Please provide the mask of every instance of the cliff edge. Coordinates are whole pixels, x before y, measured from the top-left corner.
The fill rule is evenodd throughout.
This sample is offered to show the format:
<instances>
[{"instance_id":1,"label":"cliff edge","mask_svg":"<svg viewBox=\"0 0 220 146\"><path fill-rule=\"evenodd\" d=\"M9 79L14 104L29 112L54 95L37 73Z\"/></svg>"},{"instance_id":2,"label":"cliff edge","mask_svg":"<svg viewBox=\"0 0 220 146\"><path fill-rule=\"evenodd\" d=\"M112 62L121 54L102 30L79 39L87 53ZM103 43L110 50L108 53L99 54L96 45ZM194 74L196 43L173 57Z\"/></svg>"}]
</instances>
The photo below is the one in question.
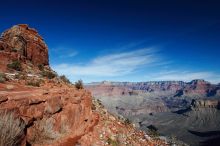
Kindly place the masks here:
<instances>
[{"instance_id":1,"label":"cliff edge","mask_svg":"<svg viewBox=\"0 0 220 146\"><path fill-rule=\"evenodd\" d=\"M110 114L102 106L102 110L98 107L102 104L92 101L92 97L91 93L72 84L69 81L65 76L59 76L49 67L48 50L47 46L42 38L35 29L31 28L25 24L21 24L14 26L3 33L0 39L0 126L0 146L11 146L15 145L30 146L65 146L80 145L84 146L93 145L143 145L167 145L163 140L153 140L143 132L136 130L131 124L127 124Z\"/></svg>"}]
</instances>

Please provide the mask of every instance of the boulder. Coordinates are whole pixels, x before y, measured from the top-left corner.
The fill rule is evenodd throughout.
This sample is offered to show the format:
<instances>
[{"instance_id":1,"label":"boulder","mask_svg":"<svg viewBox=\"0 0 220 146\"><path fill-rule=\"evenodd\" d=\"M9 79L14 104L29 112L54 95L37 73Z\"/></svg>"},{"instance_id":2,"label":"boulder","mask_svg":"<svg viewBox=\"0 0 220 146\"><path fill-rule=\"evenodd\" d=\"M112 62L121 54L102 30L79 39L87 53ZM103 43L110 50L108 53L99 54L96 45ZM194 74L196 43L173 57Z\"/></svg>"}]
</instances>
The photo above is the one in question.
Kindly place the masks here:
<instances>
[{"instance_id":1,"label":"boulder","mask_svg":"<svg viewBox=\"0 0 220 146\"><path fill-rule=\"evenodd\" d=\"M53 114L61 110L62 108L62 104L61 97L59 96L55 96L57 97L52 97L48 99L46 103L45 112L49 114Z\"/></svg>"}]
</instances>

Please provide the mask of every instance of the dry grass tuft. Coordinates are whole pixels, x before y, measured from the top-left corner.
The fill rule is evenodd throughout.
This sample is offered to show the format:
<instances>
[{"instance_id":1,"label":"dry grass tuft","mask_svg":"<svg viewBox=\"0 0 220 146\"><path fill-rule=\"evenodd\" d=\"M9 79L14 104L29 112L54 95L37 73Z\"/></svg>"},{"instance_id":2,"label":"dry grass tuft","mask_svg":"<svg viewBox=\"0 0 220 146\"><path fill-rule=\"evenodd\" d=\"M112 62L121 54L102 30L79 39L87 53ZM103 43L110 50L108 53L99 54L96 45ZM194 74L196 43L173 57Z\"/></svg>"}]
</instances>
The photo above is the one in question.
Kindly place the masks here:
<instances>
[{"instance_id":1,"label":"dry grass tuft","mask_svg":"<svg viewBox=\"0 0 220 146\"><path fill-rule=\"evenodd\" d=\"M54 122L55 122L53 118L48 118L50 119L43 119L39 121L36 121L34 127L34 134L35 134L32 140L31 139L31 143L35 143L40 144L44 143L44 144L52 142L52 141L60 138L61 137L62 137L61 133L58 132L60 131L55 131L54 128Z\"/></svg>"},{"instance_id":2,"label":"dry grass tuft","mask_svg":"<svg viewBox=\"0 0 220 146\"><path fill-rule=\"evenodd\" d=\"M0 83L4 83L6 80L6 75L4 73L0 73Z\"/></svg>"},{"instance_id":3,"label":"dry grass tuft","mask_svg":"<svg viewBox=\"0 0 220 146\"><path fill-rule=\"evenodd\" d=\"M24 132L25 126L24 122L20 119L15 117L13 112L7 112L3 111L5 112L0 112L0 146L15 146L20 145L24 137Z\"/></svg>"}]
</instances>

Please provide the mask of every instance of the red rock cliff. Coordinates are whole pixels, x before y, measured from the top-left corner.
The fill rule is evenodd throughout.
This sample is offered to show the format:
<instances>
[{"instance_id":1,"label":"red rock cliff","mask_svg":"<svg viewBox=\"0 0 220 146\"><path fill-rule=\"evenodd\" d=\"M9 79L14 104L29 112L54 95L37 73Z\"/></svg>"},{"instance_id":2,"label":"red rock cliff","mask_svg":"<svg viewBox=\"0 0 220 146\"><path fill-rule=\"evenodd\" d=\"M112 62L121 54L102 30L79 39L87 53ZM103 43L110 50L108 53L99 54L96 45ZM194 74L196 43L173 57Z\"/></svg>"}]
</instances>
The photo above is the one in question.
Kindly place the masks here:
<instances>
[{"instance_id":1,"label":"red rock cliff","mask_svg":"<svg viewBox=\"0 0 220 146\"><path fill-rule=\"evenodd\" d=\"M43 39L38 33L35 29L28 27L28 25L24 24L18 24L20 25L16 25L2 33L0 41L1 59L5 56L10 59L27 60L31 61L34 65L40 65L38 64L47 65L49 64L48 57L48 49ZM7 59L3 59L2 61L5 60L4 64L5 63L7 62ZM4 54L4 55L1 54L5 53Z\"/></svg>"}]
</instances>

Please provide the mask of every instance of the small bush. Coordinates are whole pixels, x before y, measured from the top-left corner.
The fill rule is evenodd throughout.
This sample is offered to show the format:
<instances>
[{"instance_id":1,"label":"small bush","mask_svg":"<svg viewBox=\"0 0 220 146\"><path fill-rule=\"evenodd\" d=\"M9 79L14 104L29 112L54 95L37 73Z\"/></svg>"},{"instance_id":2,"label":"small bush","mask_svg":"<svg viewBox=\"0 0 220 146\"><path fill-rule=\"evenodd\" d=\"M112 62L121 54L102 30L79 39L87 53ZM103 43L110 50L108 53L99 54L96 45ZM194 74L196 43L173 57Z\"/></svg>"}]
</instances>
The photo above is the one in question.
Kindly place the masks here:
<instances>
[{"instance_id":1,"label":"small bush","mask_svg":"<svg viewBox=\"0 0 220 146\"><path fill-rule=\"evenodd\" d=\"M39 64L38 67L39 70L42 71L44 70L44 65L43 64Z\"/></svg>"},{"instance_id":2,"label":"small bush","mask_svg":"<svg viewBox=\"0 0 220 146\"><path fill-rule=\"evenodd\" d=\"M179 145L181 144L177 144L178 141L176 137L177 136L171 135L168 140L168 144L172 146L173 145ZM183 144L181 145L183 146L185 145Z\"/></svg>"},{"instance_id":3,"label":"small bush","mask_svg":"<svg viewBox=\"0 0 220 146\"><path fill-rule=\"evenodd\" d=\"M39 80L37 81L31 81L27 82L27 85L36 87L40 87L40 81Z\"/></svg>"},{"instance_id":4,"label":"small bush","mask_svg":"<svg viewBox=\"0 0 220 146\"><path fill-rule=\"evenodd\" d=\"M0 115L0 146L12 146L21 145L21 143L24 137L24 132L25 126L24 122L20 119L19 118L15 118L14 113L10 112L1 112Z\"/></svg>"},{"instance_id":5,"label":"small bush","mask_svg":"<svg viewBox=\"0 0 220 146\"><path fill-rule=\"evenodd\" d=\"M13 52L17 52L18 50L16 48L12 48L11 52L12 51Z\"/></svg>"},{"instance_id":6,"label":"small bush","mask_svg":"<svg viewBox=\"0 0 220 146\"><path fill-rule=\"evenodd\" d=\"M47 77L48 79L52 79L56 77L57 76L54 72L50 71L42 71L41 74L43 77Z\"/></svg>"},{"instance_id":7,"label":"small bush","mask_svg":"<svg viewBox=\"0 0 220 146\"><path fill-rule=\"evenodd\" d=\"M27 75L24 73L20 72L17 74L15 74L15 79L26 80L27 79Z\"/></svg>"},{"instance_id":8,"label":"small bush","mask_svg":"<svg viewBox=\"0 0 220 146\"><path fill-rule=\"evenodd\" d=\"M102 106L102 104L101 100L97 99L97 101L98 105Z\"/></svg>"},{"instance_id":9,"label":"small bush","mask_svg":"<svg viewBox=\"0 0 220 146\"><path fill-rule=\"evenodd\" d=\"M0 83L4 83L6 80L6 75L4 73L0 73Z\"/></svg>"},{"instance_id":10,"label":"small bush","mask_svg":"<svg viewBox=\"0 0 220 146\"><path fill-rule=\"evenodd\" d=\"M12 69L19 71L23 70L22 69L20 61L16 60L17 61L14 61L6 66L9 68Z\"/></svg>"},{"instance_id":11,"label":"small bush","mask_svg":"<svg viewBox=\"0 0 220 146\"><path fill-rule=\"evenodd\" d=\"M151 137L156 138L160 136L160 135L157 131L153 130L149 130L148 132Z\"/></svg>"},{"instance_id":12,"label":"small bush","mask_svg":"<svg viewBox=\"0 0 220 146\"><path fill-rule=\"evenodd\" d=\"M77 80L79 81L75 82L75 87L78 89L83 89L84 88L83 83L83 81L81 80Z\"/></svg>"},{"instance_id":13,"label":"small bush","mask_svg":"<svg viewBox=\"0 0 220 146\"><path fill-rule=\"evenodd\" d=\"M60 76L60 79L66 83L70 84L71 83L68 78L64 75Z\"/></svg>"},{"instance_id":14,"label":"small bush","mask_svg":"<svg viewBox=\"0 0 220 146\"><path fill-rule=\"evenodd\" d=\"M147 127L148 129L148 133L151 137L156 138L160 136L159 132L158 134L158 129L153 125L151 125Z\"/></svg>"},{"instance_id":15,"label":"small bush","mask_svg":"<svg viewBox=\"0 0 220 146\"><path fill-rule=\"evenodd\" d=\"M131 122L127 117L124 121L124 124L129 125L131 124Z\"/></svg>"},{"instance_id":16,"label":"small bush","mask_svg":"<svg viewBox=\"0 0 220 146\"><path fill-rule=\"evenodd\" d=\"M15 74L15 79L20 79L20 75L19 74Z\"/></svg>"},{"instance_id":17,"label":"small bush","mask_svg":"<svg viewBox=\"0 0 220 146\"><path fill-rule=\"evenodd\" d=\"M52 118L45 119L47 118L44 118L41 120L35 122L36 128L33 129L33 140L32 138L31 143L33 143L41 141L49 141L58 139L62 136L60 132L61 131L58 131L54 130L55 121L54 118L50 117ZM67 125L62 125L61 123L61 128L62 132L66 133L66 129L69 129L64 127L67 127Z\"/></svg>"}]
</instances>

